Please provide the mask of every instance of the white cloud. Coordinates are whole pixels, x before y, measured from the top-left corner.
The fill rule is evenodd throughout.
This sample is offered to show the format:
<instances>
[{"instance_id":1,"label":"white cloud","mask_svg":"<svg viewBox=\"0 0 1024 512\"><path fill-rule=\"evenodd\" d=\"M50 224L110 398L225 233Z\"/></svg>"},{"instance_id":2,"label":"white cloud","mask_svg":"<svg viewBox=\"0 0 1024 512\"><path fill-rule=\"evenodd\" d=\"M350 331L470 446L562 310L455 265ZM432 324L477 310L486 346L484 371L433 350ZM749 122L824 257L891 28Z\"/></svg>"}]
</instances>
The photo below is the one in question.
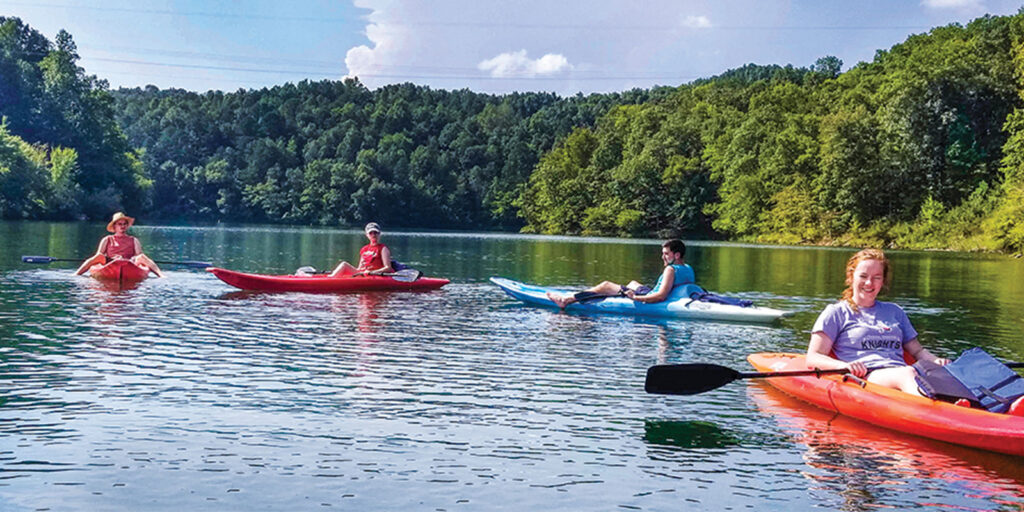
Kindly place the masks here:
<instances>
[{"instance_id":1,"label":"white cloud","mask_svg":"<svg viewBox=\"0 0 1024 512\"><path fill-rule=\"evenodd\" d=\"M690 28L711 28L712 26L710 20L705 16L691 16L686 17L683 22L683 26Z\"/></svg>"},{"instance_id":2,"label":"white cloud","mask_svg":"<svg viewBox=\"0 0 1024 512\"><path fill-rule=\"evenodd\" d=\"M831 2L829 9L815 10L805 18L795 0L735 0L729 3L706 0L580 0L518 0L511 2L468 0L350 0L361 12L362 42L351 37L341 51L348 76L357 76L370 90L392 83L409 82L452 91L466 87L478 92L549 91L569 96L578 92L606 92L658 85L677 85L750 63L808 66L824 55L835 55L848 64L872 60L876 50L887 48L904 37L887 31L861 30L895 18L912 27L940 26L953 22L963 23L984 12L1012 15L1019 7L1020 0L915 0L908 2ZM357 32L344 23L338 29ZM859 30L840 30L845 25Z\"/></svg>"},{"instance_id":3,"label":"white cloud","mask_svg":"<svg viewBox=\"0 0 1024 512\"><path fill-rule=\"evenodd\" d=\"M564 71L572 69L572 66L566 58L559 54L547 54L538 59L532 60L527 55L527 51L524 49L517 52L507 52L483 61L478 64L478 69L490 72L490 76L500 78L510 78L535 77L539 75L552 75Z\"/></svg>"},{"instance_id":4,"label":"white cloud","mask_svg":"<svg viewBox=\"0 0 1024 512\"><path fill-rule=\"evenodd\" d=\"M982 3L981 0L922 0L921 4L928 8L939 9L960 9L967 8L982 7Z\"/></svg>"},{"instance_id":5,"label":"white cloud","mask_svg":"<svg viewBox=\"0 0 1024 512\"><path fill-rule=\"evenodd\" d=\"M358 77L364 75L378 75L385 71L391 56L402 54L410 34L398 24L385 25L381 10L374 10L369 16L371 23L366 26L366 37L373 43L373 47L361 45L350 48L346 53L345 64L348 70L346 77ZM355 0L355 6L367 9L374 9L373 3L365 0Z\"/></svg>"}]
</instances>

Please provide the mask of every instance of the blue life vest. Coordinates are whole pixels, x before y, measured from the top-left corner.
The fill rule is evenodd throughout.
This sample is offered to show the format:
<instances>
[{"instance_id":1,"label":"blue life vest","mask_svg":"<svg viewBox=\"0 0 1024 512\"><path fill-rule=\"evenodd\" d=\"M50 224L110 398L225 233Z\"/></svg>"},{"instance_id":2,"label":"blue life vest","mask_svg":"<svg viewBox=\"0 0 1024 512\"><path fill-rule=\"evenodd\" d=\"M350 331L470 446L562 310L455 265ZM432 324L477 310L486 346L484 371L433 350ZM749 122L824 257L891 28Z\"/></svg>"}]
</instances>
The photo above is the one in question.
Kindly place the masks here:
<instances>
[{"instance_id":1,"label":"blue life vest","mask_svg":"<svg viewBox=\"0 0 1024 512\"><path fill-rule=\"evenodd\" d=\"M671 266L675 271L672 286L670 293L679 287L687 284L691 284L695 282L695 275L693 269L687 264L672 264ZM661 274L658 279L653 289L658 289L665 274Z\"/></svg>"}]
</instances>

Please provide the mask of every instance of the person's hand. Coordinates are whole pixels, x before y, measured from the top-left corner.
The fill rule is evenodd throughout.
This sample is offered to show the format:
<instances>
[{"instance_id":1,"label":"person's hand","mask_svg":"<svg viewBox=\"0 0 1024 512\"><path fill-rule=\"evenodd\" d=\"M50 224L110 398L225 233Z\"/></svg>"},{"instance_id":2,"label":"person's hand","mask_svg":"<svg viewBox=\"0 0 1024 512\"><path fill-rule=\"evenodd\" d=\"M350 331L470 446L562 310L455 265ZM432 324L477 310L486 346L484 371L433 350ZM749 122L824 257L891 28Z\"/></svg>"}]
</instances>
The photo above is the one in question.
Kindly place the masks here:
<instances>
[{"instance_id":1,"label":"person's hand","mask_svg":"<svg viewBox=\"0 0 1024 512\"><path fill-rule=\"evenodd\" d=\"M627 289L625 292L625 296L631 299L632 300L636 300L636 295L635 291L631 289Z\"/></svg>"},{"instance_id":2,"label":"person's hand","mask_svg":"<svg viewBox=\"0 0 1024 512\"><path fill-rule=\"evenodd\" d=\"M938 365L943 366L947 365L951 363L951 360L946 358L934 358L934 363Z\"/></svg>"},{"instance_id":3,"label":"person's hand","mask_svg":"<svg viewBox=\"0 0 1024 512\"><path fill-rule=\"evenodd\" d=\"M123 255L114 255L111 259L115 261L119 260L123 260L125 259Z\"/></svg>"},{"instance_id":4,"label":"person's hand","mask_svg":"<svg viewBox=\"0 0 1024 512\"><path fill-rule=\"evenodd\" d=\"M868 373L866 365L862 362L856 361L845 364L848 370L849 369L851 374L857 377L862 378Z\"/></svg>"}]
</instances>

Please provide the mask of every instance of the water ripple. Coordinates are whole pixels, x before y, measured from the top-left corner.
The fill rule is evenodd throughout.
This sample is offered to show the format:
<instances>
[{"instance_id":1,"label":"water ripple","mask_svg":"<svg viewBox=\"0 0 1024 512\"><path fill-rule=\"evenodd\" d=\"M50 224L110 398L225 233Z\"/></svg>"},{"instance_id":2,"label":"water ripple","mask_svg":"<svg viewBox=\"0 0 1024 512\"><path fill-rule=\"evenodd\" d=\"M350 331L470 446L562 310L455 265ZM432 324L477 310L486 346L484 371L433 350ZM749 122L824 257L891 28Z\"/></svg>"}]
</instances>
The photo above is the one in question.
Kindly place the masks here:
<instances>
[{"instance_id":1,"label":"water ripple","mask_svg":"<svg viewBox=\"0 0 1024 512\"><path fill-rule=\"evenodd\" d=\"M276 294L230 292L209 274L178 271L127 289L112 289L62 271L34 271L0 273L0 441L0 508L22 510L37 507L130 510L156 503L155 509L173 508L161 495L180 492L173 509L305 509L333 505L364 509L430 508L515 509L647 509L710 508L726 510L785 503L799 509L844 507L841 497L868 489L874 498L851 498L857 506L888 505L911 508L937 494L959 506L984 508L999 503L1019 504L1024 477L981 456L962 462L932 445L905 447L937 457L947 470L925 471L928 460L898 456L900 446L852 448L844 437L815 422L816 438L774 417L777 405L758 411L766 391L738 384L684 399L643 394L644 370L655 362L712 361L743 367L747 352L804 347L807 324L830 299L761 293L757 299L800 312L777 327L563 314L514 304L487 282L455 283L432 293ZM964 313L952 308L911 305L921 315L956 316ZM953 475L969 482L948 491ZM13 303L22 314L6 314ZM41 480L44 472L63 476Z\"/></svg>"}]
</instances>

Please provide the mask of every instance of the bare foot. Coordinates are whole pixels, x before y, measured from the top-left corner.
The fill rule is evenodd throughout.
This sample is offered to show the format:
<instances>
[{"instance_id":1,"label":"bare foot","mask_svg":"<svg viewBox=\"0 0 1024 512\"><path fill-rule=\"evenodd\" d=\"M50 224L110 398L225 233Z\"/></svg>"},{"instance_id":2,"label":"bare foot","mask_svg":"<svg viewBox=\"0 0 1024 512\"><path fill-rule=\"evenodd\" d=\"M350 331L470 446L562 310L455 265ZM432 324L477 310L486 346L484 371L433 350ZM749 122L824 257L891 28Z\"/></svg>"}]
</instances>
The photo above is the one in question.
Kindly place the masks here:
<instances>
[{"instance_id":1,"label":"bare foot","mask_svg":"<svg viewBox=\"0 0 1024 512\"><path fill-rule=\"evenodd\" d=\"M557 294L553 292L547 292L546 294L547 298L553 302L561 309L565 309L566 306L571 303L572 296L564 296Z\"/></svg>"}]
</instances>

